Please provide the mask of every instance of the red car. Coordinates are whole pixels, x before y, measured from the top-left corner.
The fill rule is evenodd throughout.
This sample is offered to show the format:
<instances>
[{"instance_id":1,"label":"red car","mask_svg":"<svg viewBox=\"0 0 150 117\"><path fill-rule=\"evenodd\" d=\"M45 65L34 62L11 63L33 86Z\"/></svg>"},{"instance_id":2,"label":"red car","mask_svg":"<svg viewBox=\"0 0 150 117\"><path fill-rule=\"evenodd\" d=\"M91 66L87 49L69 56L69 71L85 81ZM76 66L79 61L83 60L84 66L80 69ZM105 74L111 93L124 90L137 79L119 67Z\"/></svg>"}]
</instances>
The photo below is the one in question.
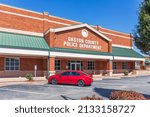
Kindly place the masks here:
<instances>
[{"instance_id":1,"label":"red car","mask_svg":"<svg viewBox=\"0 0 150 117\"><path fill-rule=\"evenodd\" d=\"M50 76L48 79L48 83L50 83L54 85L59 84L74 84L79 86L82 87L86 85L91 85L91 84L93 81L92 76L85 73L81 71L64 71L66 72L59 73L55 75Z\"/></svg>"}]
</instances>

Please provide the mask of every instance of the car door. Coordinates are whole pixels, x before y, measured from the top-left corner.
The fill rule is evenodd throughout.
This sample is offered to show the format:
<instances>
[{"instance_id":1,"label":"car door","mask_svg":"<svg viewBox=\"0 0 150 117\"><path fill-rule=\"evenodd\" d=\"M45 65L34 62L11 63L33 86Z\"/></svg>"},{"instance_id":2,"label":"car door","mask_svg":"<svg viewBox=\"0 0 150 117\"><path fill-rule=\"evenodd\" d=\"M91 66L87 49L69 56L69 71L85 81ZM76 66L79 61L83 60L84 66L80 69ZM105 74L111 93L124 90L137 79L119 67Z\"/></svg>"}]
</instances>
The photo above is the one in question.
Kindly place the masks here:
<instances>
[{"instance_id":1,"label":"car door","mask_svg":"<svg viewBox=\"0 0 150 117\"><path fill-rule=\"evenodd\" d=\"M65 72L61 73L60 79L60 83L69 84L70 79L69 81L70 77L70 72L66 71L68 72Z\"/></svg>"},{"instance_id":2,"label":"car door","mask_svg":"<svg viewBox=\"0 0 150 117\"><path fill-rule=\"evenodd\" d=\"M70 80L70 84L77 84L78 81L80 77L80 73L76 72L75 73L74 71L70 73L70 78L69 76Z\"/></svg>"}]
</instances>

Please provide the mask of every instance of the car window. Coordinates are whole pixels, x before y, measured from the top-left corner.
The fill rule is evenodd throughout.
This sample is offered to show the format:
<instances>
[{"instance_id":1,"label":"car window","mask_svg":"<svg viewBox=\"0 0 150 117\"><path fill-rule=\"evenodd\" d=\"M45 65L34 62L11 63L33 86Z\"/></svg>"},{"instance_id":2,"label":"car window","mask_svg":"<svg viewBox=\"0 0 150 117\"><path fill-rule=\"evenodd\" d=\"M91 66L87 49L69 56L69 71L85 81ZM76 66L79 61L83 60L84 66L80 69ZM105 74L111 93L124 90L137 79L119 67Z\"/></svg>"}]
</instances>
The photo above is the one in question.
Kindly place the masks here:
<instances>
[{"instance_id":1,"label":"car window","mask_svg":"<svg viewBox=\"0 0 150 117\"><path fill-rule=\"evenodd\" d=\"M60 75L63 76L69 76L70 74L70 72L64 72Z\"/></svg>"},{"instance_id":2,"label":"car window","mask_svg":"<svg viewBox=\"0 0 150 117\"><path fill-rule=\"evenodd\" d=\"M76 72L72 72L71 75L74 76L80 76L80 73Z\"/></svg>"}]
</instances>

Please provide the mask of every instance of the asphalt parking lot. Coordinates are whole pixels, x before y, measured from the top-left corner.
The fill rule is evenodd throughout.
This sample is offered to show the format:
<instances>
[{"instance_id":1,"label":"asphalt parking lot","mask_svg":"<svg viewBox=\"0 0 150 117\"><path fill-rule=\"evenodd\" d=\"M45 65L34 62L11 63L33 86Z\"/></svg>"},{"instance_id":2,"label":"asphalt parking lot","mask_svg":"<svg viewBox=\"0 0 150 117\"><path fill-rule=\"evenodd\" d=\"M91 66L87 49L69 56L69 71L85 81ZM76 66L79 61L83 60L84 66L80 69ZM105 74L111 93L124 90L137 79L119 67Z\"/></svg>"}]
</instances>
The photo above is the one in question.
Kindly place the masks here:
<instances>
[{"instance_id":1,"label":"asphalt parking lot","mask_svg":"<svg viewBox=\"0 0 150 117\"><path fill-rule=\"evenodd\" d=\"M108 79L106 80L94 81L92 85L92 86L83 87L79 87L71 85L53 85L45 83L37 84L21 84L21 83L9 85L0 86L0 99L3 100L74 100L79 99L82 97L96 95L94 96L99 96L101 95L104 99L108 99L109 96L112 91L117 90L129 90L136 91L145 95L145 96L150 98L150 76L140 76L142 77L131 78L127 78L115 80L114 79L112 80Z\"/></svg>"}]
</instances>

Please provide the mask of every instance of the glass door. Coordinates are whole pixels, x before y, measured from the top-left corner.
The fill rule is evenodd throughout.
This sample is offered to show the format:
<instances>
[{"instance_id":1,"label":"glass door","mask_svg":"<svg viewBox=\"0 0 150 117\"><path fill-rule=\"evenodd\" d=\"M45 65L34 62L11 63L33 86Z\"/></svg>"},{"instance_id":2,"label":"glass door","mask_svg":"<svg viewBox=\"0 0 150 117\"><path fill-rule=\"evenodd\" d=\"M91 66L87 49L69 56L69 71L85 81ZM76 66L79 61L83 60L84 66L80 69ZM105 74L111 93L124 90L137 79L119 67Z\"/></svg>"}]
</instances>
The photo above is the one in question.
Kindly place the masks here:
<instances>
[{"instance_id":1,"label":"glass door","mask_svg":"<svg viewBox=\"0 0 150 117\"><path fill-rule=\"evenodd\" d=\"M71 68L70 66L71 70L81 70L81 63L71 63Z\"/></svg>"},{"instance_id":2,"label":"glass door","mask_svg":"<svg viewBox=\"0 0 150 117\"><path fill-rule=\"evenodd\" d=\"M76 65L76 70L81 70L81 65L82 64L78 63Z\"/></svg>"},{"instance_id":3,"label":"glass door","mask_svg":"<svg viewBox=\"0 0 150 117\"><path fill-rule=\"evenodd\" d=\"M76 64L75 63L71 63L71 68L70 66L71 70L76 70Z\"/></svg>"}]
</instances>

